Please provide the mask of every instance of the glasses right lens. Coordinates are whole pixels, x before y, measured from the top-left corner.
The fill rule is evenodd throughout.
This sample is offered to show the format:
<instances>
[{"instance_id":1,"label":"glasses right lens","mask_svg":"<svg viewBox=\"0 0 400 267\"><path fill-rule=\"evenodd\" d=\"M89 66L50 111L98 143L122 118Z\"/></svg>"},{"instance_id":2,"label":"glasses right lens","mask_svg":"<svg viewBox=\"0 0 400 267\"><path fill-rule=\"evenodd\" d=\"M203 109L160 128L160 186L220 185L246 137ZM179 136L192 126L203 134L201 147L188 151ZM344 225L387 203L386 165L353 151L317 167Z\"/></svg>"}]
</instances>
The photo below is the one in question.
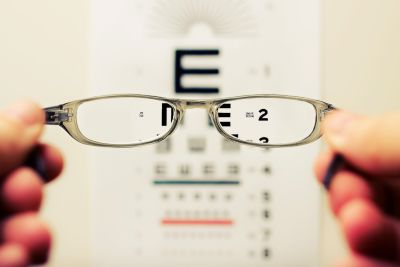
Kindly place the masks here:
<instances>
[{"instance_id":1,"label":"glasses right lens","mask_svg":"<svg viewBox=\"0 0 400 267\"><path fill-rule=\"evenodd\" d=\"M156 99L132 97L114 97L110 98L102 98L82 103L77 110L77 120L78 128L85 137L93 141L108 144L120 145L137 144L154 141L164 136L170 131L173 126L173 119L175 108L170 103Z\"/></svg>"},{"instance_id":2,"label":"glasses right lens","mask_svg":"<svg viewBox=\"0 0 400 267\"><path fill-rule=\"evenodd\" d=\"M256 98L250 98L238 99L225 102L218 107L218 120L222 130L227 134L240 140L257 144L286 145L298 142L306 138L313 132L316 122L316 112L314 106L307 102L293 99L279 98L270 98L258 97Z\"/></svg>"}]
</instances>

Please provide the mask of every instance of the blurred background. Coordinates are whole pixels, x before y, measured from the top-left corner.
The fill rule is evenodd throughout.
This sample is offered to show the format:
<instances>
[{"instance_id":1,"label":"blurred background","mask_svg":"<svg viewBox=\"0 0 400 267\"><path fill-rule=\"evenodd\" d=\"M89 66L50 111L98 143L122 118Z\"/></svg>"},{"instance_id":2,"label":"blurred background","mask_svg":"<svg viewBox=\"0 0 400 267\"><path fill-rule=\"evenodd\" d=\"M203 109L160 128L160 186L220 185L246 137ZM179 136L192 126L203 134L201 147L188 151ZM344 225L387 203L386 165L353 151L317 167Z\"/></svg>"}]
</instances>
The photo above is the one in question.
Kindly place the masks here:
<instances>
[{"instance_id":1,"label":"blurred background","mask_svg":"<svg viewBox=\"0 0 400 267\"><path fill-rule=\"evenodd\" d=\"M21 98L30 98L45 106L62 103L68 100L77 99L87 96L89 73L88 69L89 37L89 1L81 0L61 1L57 0L19 1L9 1L1 0L0 8L0 106L4 106L11 102ZM322 99L342 108L365 114L376 114L399 108L400 90L400 48L400 17L398 13L400 2L396 0L322 0L322 32L321 45ZM65 134L59 129L47 128L43 139L56 144L63 151L66 158L66 167L61 178L46 187L46 198L43 206L42 215L54 231L55 240L49 266L86 266L90 266L91 221L90 198L91 194L88 156L77 152L80 145L71 139L66 142ZM347 249L342 239L342 235L329 211L325 198L323 198L321 266L330 266L334 261L347 253Z\"/></svg>"}]
</instances>

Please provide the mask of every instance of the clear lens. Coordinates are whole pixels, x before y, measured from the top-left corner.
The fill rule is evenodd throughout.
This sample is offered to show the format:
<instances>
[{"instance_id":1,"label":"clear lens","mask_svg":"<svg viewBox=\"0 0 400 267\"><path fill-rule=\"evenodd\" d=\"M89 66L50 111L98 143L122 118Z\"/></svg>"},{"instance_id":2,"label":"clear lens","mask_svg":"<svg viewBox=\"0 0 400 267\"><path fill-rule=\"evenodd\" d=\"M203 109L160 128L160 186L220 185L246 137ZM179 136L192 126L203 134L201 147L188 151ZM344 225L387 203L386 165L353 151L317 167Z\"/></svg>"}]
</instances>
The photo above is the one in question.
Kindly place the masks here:
<instances>
[{"instance_id":1,"label":"clear lens","mask_svg":"<svg viewBox=\"0 0 400 267\"><path fill-rule=\"evenodd\" d=\"M310 103L293 99L277 98L245 98L224 102L218 109L218 118L220 126L227 134L240 140L258 144L267 143L273 145L282 145L296 143L308 137L312 132L316 123L316 112L314 106Z\"/></svg>"},{"instance_id":2,"label":"clear lens","mask_svg":"<svg viewBox=\"0 0 400 267\"><path fill-rule=\"evenodd\" d=\"M167 102L159 100L147 98L127 97L110 98L98 99L82 103L77 110L77 125L82 134L87 138L93 141L109 144L121 145L128 144L137 144L156 140L166 135L173 126L173 119L175 108Z\"/></svg>"}]
</instances>

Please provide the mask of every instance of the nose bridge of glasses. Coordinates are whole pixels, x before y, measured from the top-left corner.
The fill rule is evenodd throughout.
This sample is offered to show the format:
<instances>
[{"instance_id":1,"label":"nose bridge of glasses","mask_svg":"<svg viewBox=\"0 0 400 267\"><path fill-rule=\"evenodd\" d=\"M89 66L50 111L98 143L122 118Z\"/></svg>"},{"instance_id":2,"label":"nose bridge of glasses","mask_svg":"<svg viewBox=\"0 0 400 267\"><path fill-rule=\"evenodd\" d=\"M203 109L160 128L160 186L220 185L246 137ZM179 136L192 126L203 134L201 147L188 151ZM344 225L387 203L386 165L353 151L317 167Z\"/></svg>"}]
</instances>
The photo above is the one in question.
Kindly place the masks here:
<instances>
[{"instance_id":1,"label":"nose bridge of glasses","mask_svg":"<svg viewBox=\"0 0 400 267\"><path fill-rule=\"evenodd\" d=\"M205 109L209 109L209 108L211 105L210 101L204 100L181 100L181 104L180 102L181 107L185 110L186 109L201 108Z\"/></svg>"}]
</instances>

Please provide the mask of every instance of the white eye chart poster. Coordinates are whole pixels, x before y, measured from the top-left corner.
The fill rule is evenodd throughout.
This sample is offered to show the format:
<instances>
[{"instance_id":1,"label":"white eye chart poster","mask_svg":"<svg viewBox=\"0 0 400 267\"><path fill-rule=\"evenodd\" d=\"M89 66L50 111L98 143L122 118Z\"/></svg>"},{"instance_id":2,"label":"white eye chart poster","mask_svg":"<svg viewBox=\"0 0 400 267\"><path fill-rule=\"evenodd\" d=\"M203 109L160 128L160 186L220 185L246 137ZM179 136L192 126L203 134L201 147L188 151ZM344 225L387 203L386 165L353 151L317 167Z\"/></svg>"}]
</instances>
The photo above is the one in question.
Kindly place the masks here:
<instances>
[{"instance_id":1,"label":"white eye chart poster","mask_svg":"<svg viewBox=\"0 0 400 267\"><path fill-rule=\"evenodd\" d=\"M312 172L312 165L319 149L319 142L298 147L266 149L241 145L225 140L211 124L204 109L189 109L174 134L164 141L156 144L124 149L92 147L92 194L93 206L92 265L98 267L114 266L213 267L225 266L236 267L306 267L319 266L320 191ZM91 4L90 67L90 79L91 95L127 93L191 99L205 99L252 94L283 94L319 98L320 87L320 0L156 0L93 0Z\"/></svg>"}]
</instances>

